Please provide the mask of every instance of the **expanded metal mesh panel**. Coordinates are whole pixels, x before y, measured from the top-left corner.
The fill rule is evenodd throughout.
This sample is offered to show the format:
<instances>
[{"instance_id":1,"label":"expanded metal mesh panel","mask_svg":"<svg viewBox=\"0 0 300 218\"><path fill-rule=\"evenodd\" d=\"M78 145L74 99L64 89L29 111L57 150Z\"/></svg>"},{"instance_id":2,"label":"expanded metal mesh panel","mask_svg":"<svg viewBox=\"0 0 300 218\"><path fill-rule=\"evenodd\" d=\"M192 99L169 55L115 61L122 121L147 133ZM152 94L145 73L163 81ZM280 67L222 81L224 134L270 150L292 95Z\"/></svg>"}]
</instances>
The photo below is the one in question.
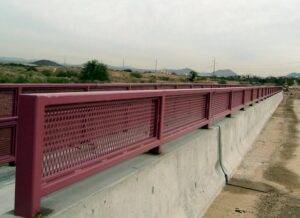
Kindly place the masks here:
<instances>
[{"instance_id":1,"label":"expanded metal mesh panel","mask_svg":"<svg viewBox=\"0 0 300 218\"><path fill-rule=\"evenodd\" d=\"M128 90L128 86L111 86L113 87L107 86L102 86L104 87L98 86L100 87L94 87L90 88L90 91L117 91Z\"/></svg>"},{"instance_id":2,"label":"expanded metal mesh panel","mask_svg":"<svg viewBox=\"0 0 300 218\"><path fill-rule=\"evenodd\" d=\"M211 88L213 86L209 84L205 84L201 86L204 88Z\"/></svg>"},{"instance_id":3,"label":"expanded metal mesh panel","mask_svg":"<svg viewBox=\"0 0 300 218\"><path fill-rule=\"evenodd\" d=\"M249 103L251 100L251 90L246 90L245 93L245 103Z\"/></svg>"},{"instance_id":4,"label":"expanded metal mesh panel","mask_svg":"<svg viewBox=\"0 0 300 218\"><path fill-rule=\"evenodd\" d=\"M133 85L132 87L131 85L131 90L151 90L156 89L156 85Z\"/></svg>"},{"instance_id":5,"label":"expanded metal mesh panel","mask_svg":"<svg viewBox=\"0 0 300 218\"><path fill-rule=\"evenodd\" d=\"M203 86L204 85L198 84L193 84L193 88L202 88Z\"/></svg>"},{"instance_id":6,"label":"expanded metal mesh panel","mask_svg":"<svg viewBox=\"0 0 300 218\"><path fill-rule=\"evenodd\" d=\"M99 102L95 103L71 105L49 106L45 108L44 143L43 174L43 178L46 179L61 172L66 173L75 170L92 161L99 160L105 156L126 149L131 149L133 145L148 140L152 140L156 135L156 120L158 103L158 99L154 98L147 98L145 99L119 101Z\"/></svg>"},{"instance_id":7,"label":"expanded metal mesh panel","mask_svg":"<svg viewBox=\"0 0 300 218\"><path fill-rule=\"evenodd\" d=\"M236 91L238 92L233 92L232 105L233 108L239 106L243 104L243 91Z\"/></svg>"},{"instance_id":8,"label":"expanded metal mesh panel","mask_svg":"<svg viewBox=\"0 0 300 218\"><path fill-rule=\"evenodd\" d=\"M212 106L211 111L212 115L216 115L220 113L224 112L229 109L229 107L230 93L216 93L212 95Z\"/></svg>"},{"instance_id":9,"label":"expanded metal mesh panel","mask_svg":"<svg viewBox=\"0 0 300 218\"><path fill-rule=\"evenodd\" d=\"M165 84L163 85L159 85L159 89L176 89L177 86L175 85L169 85Z\"/></svg>"},{"instance_id":10,"label":"expanded metal mesh panel","mask_svg":"<svg viewBox=\"0 0 300 218\"><path fill-rule=\"evenodd\" d=\"M3 117L13 116L14 109L15 93L13 90L0 90L0 102L1 100L0 107L0 118Z\"/></svg>"},{"instance_id":11,"label":"expanded metal mesh panel","mask_svg":"<svg viewBox=\"0 0 300 218\"><path fill-rule=\"evenodd\" d=\"M254 89L253 92L253 98L254 100L258 98L257 94L258 95L257 89Z\"/></svg>"},{"instance_id":12,"label":"expanded metal mesh panel","mask_svg":"<svg viewBox=\"0 0 300 218\"><path fill-rule=\"evenodd\" d=\"M172 133L174 131L178 130L178 128L186 127L190 124L194 122L199 121L205 118L206 112L207 95L199 94L195 94L191 95L187 95L173 96L166 97L165 107L164 114L163 133L167 135Z\"/></svg>"},{"instance_id":13,"label":"expanded metal mesh panel","mask_svg":"<svg viewBox=\"0 0 300 218\"><path fill-rule=\"evenodd\" d=\"M46 88L40 87L36 88L32 87L30 88L23 88L22 91L24 93L51 93L68 92L79 92L86 91L86 88L80 88L82 87L77 88L73 87L44 87Z\"/></svg>"},{"instance_id":14,"label":"expanded metal mesh panel","mask_svg":"<svg viewBox=\"0 0 300 218\"><path fill-rule=\"evenodd\" d=\"M182 85L178 85L178 89L190 89L191 87L191 85L187 85L181 84Z\"/></svg>"},{"instance_id":15,"label":"expanded metal mesh panel","mask_svg":"<svg viewBox=\"0 0 300 218\"><path fill-rule=\"evenodd\" d=\"M9 156L7 155L12 155L12 143L13 131L13 127L0 127L0 157Z\"/></svg>"}]
</instances>

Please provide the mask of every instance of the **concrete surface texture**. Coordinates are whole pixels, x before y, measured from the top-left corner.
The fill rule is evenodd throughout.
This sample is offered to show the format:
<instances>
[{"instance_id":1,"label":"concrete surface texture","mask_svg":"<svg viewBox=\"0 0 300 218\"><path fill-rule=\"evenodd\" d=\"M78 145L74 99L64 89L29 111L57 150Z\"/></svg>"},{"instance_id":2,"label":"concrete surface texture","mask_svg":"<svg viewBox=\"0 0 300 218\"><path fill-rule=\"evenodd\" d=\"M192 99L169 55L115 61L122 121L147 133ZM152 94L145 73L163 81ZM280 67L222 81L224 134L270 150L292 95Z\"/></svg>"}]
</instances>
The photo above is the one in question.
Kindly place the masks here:
<instances>
[{"instance_id":1,"label":"concrete surface texture","mask_svg":"<svg viewBox=\"0 0 300 218\"><path fill-rule=\"evenodd\" d=\"M210 207L204 218L244 217L251 218L263 217L264 218L274 217L283 218L296 218L300 217L300 172L299 168L300 164L300 122L300 89L295 90L284 96L284 99L263 130L248 153L228 184Z\"/></svg>"},{"instance_id":2,"label":"concrete surface texture","mask_svg":"<svg viewBox=\"0 0 300 218\"><path fill-rule=\"evenodd\" d=\"M43 198L42 205L43 209L42 215L52 217L80 217L127 218L153 217L188 218L201 217L225 185L225 178L220 165L220 156L224 165L224 169L228 175L232 176L259 133L282 99L282 92L274 96L234 114L231 118L227 118L215 123L208 130L200 129L192 132L163 146L163 154L158 156L147 154L140 155L105 171L47 196ZM221 130L221 136L219 140L219 125ZM219 141L222 147L220 152ZM3 216L11 216L7 214Z\"/></svg>"}]
</instances>

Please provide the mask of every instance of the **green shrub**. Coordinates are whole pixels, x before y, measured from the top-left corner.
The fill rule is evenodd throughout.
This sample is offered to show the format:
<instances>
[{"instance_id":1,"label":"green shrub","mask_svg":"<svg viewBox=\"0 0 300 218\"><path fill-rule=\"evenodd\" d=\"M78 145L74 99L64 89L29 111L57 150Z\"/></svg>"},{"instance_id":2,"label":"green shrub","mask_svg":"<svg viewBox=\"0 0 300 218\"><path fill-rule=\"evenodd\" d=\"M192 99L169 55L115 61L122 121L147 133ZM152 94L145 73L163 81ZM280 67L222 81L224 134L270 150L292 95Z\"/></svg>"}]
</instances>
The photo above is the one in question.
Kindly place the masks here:
<instances>
[{"instance_id":1,"label":"green shrub","mask_svg":"<svg viewBox=\"0 0 300 218\"><path fill-rule=\"evenodd\" d=\"M156 83L157 82L156 77L152 75L152 77L151 75L148 81L150 83Z\"/></svg>"},{"instance_id":2,"label":"green shrub","mask_svg":"<svg viewBox=\"0 0 300 218\"><path fill-rule=\"evenodd\" d=\"M133 72L129 74L131 75L129 76L136 78L142 78L142 74L137 72Z\"/></svg>"},{"instance_id":3,"label":"green shrub","mask_svg":"<svg viewBox=\"0 0 300 218\"><path fill-rule=\"evenodd\" d=\"M164 81L170 81L170 77L164 76L162 76L158 78L161 80Z\"/></svg>"},{"instance_id":4,"label":"green shrub","mask_svg":"<svg viewBox=\"0 0 300 218\"><path fill-rule=\"evenodd\" d=\"M220 84L227 84L227 81L224 79L222 79L217 82Z\"/></svg>"},{"instance_id":5,"label":"green shrub","mask_svg":"<svg viewBox=\"0 0 300 218\"><path fill-rule=\"evenodd\" d=\"M62 77L58 77L50 76L52 77L47 77L47 82L50 83L70 83L71 81L67 78Z\"/></svg>"},{"instance_id":6,"label":"green shrub","mask_svg":"<svg viewBox=\"0 0 300 218\"><path fill-rule=\"evenodd\" d=\"M191 82L194 82L196 80L198 73L194 71L190 71L188 80Z\"/></svg>"},{"instance_id":7,"label":"green shrub","mask_svg":"<svg viewBox=\"0 0 300 218\"><path fill-rule=\"evenodd\" d=\"M49 70L46 69L46 70L41 71L41 75L42 74L47 77L52 76L53 73Z\"/></svg>"},{"instance_id":8,"label":"green shrub","mask_svg":"<svg viewBox=\"0 0 300 218\"><path fill-rule=\"evenodd\" d=\"M91 81L95 80L104 81L109 81L109 75L107 70L107 66L101 63L100 63L96 60L90 60L92 61L88 61L84 66L81 71L81 75L80 78L85 81Z\"/></svg>"},{"instance_id":9,"label":"green shrub","mask_svg":"<svg viewBox=\"0 0 300 218\"><path fill-rule=\"evenodd\" d=\"M68 70L66 71L59 71L56 76L59 77L78 77L79 75L77 72Z\"/></svg>"},{"instance_id":10,"label":"green shrub","mask_svg":"<svg viewBox=\"0 0 300 218\"><path fill-rule=\"evenodd\" d=\"M27 71L38 71L36 67L32 66L28 66L30 67L27 67Z\"/></svg>"}]
</instances>

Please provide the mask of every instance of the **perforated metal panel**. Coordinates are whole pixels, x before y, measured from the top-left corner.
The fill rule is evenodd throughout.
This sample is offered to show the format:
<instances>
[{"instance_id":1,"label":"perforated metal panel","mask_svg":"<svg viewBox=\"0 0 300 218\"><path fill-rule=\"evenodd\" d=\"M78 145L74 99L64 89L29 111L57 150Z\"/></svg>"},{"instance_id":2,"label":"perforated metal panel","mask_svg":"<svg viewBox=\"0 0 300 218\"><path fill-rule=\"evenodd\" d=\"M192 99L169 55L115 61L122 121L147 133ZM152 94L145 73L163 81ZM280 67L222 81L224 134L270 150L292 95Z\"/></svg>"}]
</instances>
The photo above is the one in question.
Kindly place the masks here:
<instances>
[{"instance_id":1,"label":"perforated metal panel","mask_svg":"<svg viewBox=\"0 0 300 218\"><path fill-rule=\"evenodd\" d=\"M90 91L115 91L119 90L120 91L124 90L128 90L128 85L124 86L126 85L122 86L106 86L92 87L91 86Z\"/></svg>"},{"instance_id":2,"label":"perforated metal panel","mask_svg":"<svg viewBox=\"0 0 300 218\"><path fill-rule=\"evenodd\" d=\"M233 92L232 104L232 108L234 108L243 104L243 91L235 91L237 92Z\"/></svg>"},{"instance_id":3,"label":"perforated metal panel","mask_svg":"<svg viewBox=\"0 0 300 218\"><path fill-rule=\"evenodd\" d=\"M160 85L159 88L160 89L176 89L176 85L170 84L171 85L167 84L162 84L164 85Z\"/></svg>"},{"instance_id":4,"label":"perforated metal panel","mask_svg":"<svg viewBox=\"0 0 300 218\"><path fill-rule=\"evenodd\" d=\"M257 89L253 89L253 99L254 99L258 98L258 94Z\"/></svg>"},{"instance_id":5,"label":"perforated metal panel","mask_svg":"<svg viewBox=\"0 0 300 218\"><path fill-rule=\"evenodd\" d=\"M51 93L68 92L79 92L86 91L86 88L76 87L69 87L65 86L67 87L32 87L24 88L22 89L22 93Z\"/></svg>"},{"instance_id":6,"label":"perforated metal panel","mask_svg":"<svg viewBox=\"0 0 300 218\"><path fill-rule=\"evenodd\" d=\"M245 103L249 103L251 100L251 90L246 90L245 93Z\"/></svg>"},{"instance_id":7,"label":"perforated metal panel","mask_svg":"<svg viewBox=\"0 0 300 218\"><path fill-rule=\"evenodd\" d=\"M0 157L2 158L6 156L12 155L12 146L11 146L13 142L12 143L13 131L13 127L0 127Z\"/></svg>"},{"instance_id":8,"label":"perforated metal panel","mask_svg":"<svg viewBox=\"0 0 300 218\"><path fill-rule=\"evenodd\" d=\"M0 90L0 118L5 117L13 116L14 109L15 93L13 90Z\"/></svg>"},{"instance_id":9,"label":"perforated metal panel","mask_svg":"<svg viewBox=\"0 0 300 218\"><path fill-rule=\"evenodd\" d=\"M187 84L180 84L179 86L178 84L178 89L187 89L191 88L191 85Z\"/></svg>"},{"instance_id":10,"label":"perforated metal panel","mask_svg":"<svg viewBox=\"0 0 300 218\"><path fill-rule=\"evenodd\" d=\"M194 122L199 121L205 118L206 112L206 107L207 95L199 94L194 94L192 95L170 96L166 98L164 114L164 122L163 124L164 134L167 135L172 133L183 127L187 127L190 124Z\"/></svg>"},{"instance_id":11,"label":"perforated metal panel","mask_svg":"<svg viewBox=\"0 0 300 218\"><path fill-rule=\"evenodd\" d=\"M131 86L131 90L151 90L156 89L156 84L152 84L154 85L133 85Z\"/></svg>"},{"instance_id":12,"label":"perforated metal panel","mask_svg":"<svg viewBox=\"0 0 300 218\"><path fill-rule=\"evenodd\" d=\"M214 116L226 111L230 108L229 107L230 93L229 92L227 93L216 93L212 95L212 107L211 112Z\"/></svg>"},{"instance_id":13,"label":"perforated metal panel","mask_svg":"<svg viewBox=\"0 0 300 218\"><path fill-rule=\"evenodd\" d=\"M44 180L61 172L68 173L72 172L93 160L99 160L109 154L113 155L114 153L125 149L129 149L138 142L148 140L156 136L156 121L158 102L157 98L122 101L114 101L84 104L85 105L65 105L46 107L45 112L44 158L43 163L43 174Z\"/></svg>"}]
</instances>

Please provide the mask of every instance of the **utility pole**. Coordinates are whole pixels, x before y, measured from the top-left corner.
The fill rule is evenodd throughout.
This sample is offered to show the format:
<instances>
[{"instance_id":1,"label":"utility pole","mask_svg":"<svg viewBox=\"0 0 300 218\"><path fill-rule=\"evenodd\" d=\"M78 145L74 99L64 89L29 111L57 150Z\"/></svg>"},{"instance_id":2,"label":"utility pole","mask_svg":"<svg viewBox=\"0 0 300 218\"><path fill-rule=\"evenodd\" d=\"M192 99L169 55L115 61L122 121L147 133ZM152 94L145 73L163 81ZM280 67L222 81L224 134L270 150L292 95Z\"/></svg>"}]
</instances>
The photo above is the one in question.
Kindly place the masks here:
<instances>
[{"instance_id":1,"label":"utility pole","mask_svg":"<svg viewBox=\"0 0 300 218\"><path fill-rule=\"evenodd\" d=\"M211 75L215 76L215 71L216 63L216 59L214 57L213 64L213 74Z\"/></svg>"}]
</instances>

